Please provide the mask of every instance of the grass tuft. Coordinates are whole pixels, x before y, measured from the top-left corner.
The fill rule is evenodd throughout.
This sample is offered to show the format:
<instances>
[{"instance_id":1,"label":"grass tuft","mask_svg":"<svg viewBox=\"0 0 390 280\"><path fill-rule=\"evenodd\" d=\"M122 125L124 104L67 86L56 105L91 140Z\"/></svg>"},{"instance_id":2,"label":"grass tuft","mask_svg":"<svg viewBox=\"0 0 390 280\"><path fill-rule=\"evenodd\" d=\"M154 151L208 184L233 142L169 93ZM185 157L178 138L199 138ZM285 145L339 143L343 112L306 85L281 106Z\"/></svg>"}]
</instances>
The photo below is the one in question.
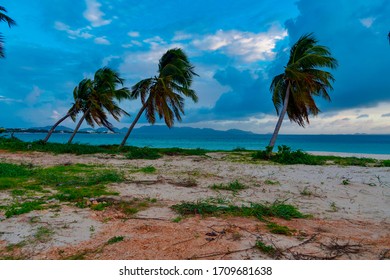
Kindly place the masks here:
<instances>
[{"instance_id":1,"label":"grass tuft","mask_svg":"<svg viewBox=\"0 0 390 280\"><path fill-rule=\"evenodd\" d=\"M266 205L254 203L250 204L250 206L241 206L241 207L233 205L217 205L202 201L199 201L195 203L189 202L185 202L171 206L173 210L184 216L189 215L199 214L203 216L207 216L216 215L216 216L223 215L237 216L248 217L255 217L260 220L264 220L264 217L279 217L284 219L289 220L293 218L304 218L308 216L298 211L296 207L282 203L276 202L270 205Z\"/></svg>"},{"instance_id":2,"label":"grass tuft","mask_svg":"<svg viewBox=\"0 0 390 280\"><path fill-rule=\"evenodd\" d=\"M211 189L216 190L227 190L231 191L235 193L240 190L246 189L247 187L247 186L239 182L238 183L238 179L227 184L214 184L210 186Z\"/></svg>"}]
</instances>

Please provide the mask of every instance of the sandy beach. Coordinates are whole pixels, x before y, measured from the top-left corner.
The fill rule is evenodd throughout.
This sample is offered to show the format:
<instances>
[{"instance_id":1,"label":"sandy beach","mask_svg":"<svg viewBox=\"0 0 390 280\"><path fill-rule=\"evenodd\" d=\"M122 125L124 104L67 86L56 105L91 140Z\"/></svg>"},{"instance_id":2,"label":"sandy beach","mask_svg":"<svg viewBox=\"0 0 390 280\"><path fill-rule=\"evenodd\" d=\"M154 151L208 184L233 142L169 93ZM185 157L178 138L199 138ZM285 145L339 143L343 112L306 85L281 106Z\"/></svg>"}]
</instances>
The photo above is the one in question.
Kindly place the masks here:
<instances>
[{"instance_id":1,"label":"sandy beach","mask_svg":"<svg viewBox=\"0 0 390 280\"><path fill-rule=\"evenodd\" d=\"M107 188L120 194L90 200L92 204L103 201L127 201L135 199L153 201L132 216L125 215L117 209L108 207L102 211L95 211L88 208L79 208L70 203L60 203L58 207L47 208L8 218L4 217L4 211L0 209L0 256L11 258L34 259L249 259L390 259L390 168L327 165L319 166L293 165L281 165L268 162L251 162L246 153L211 153L206 156L167 156L154 160L129 160L120 155L56 155L37 152L25 153L0 151L0 162L7 163L27 164L44 167L55 166L67 166L79 163L91 165L101 165L124 173L124 182L108 184ZM182 217L169 207L179 203L205 201L216 203L227 202L238 206L253 203L271 204L280 201L294 206L308 217L288 220L272 217L265 222L254 217L208 216L193 215ZM240 191L218 190L209 187L214 184L226 184L233 181L237 181L248 187ZM272 223L291 229L288 234L271 233L268 225ZM37 231L44 226L48 227L51 233L47 239L36 241ZM0 190L0 205L5 205L13 199L7 190ZM272 255L260 250L254 245L258 242L273 247ZM152 166L156 171L151 173L135 172L131 170ZM107 242L111 238L120 236L123 240L116 243ZM389 155L374 155L378 159L389 159Z\"/></svg>"}]
</instances>

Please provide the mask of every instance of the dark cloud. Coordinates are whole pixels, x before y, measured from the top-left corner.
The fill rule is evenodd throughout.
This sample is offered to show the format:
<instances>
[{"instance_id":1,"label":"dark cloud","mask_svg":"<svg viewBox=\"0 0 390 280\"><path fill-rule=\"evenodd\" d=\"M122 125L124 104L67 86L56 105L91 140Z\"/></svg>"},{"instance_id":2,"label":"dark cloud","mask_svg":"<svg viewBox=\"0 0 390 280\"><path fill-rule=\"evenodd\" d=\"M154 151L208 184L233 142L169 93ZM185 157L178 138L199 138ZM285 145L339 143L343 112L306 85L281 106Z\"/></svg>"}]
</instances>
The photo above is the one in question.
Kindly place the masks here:
<instances>
[{"instance_id":1,"label":"dark cloud","mask_svg":"<svg viewBox=\"0 0 390 280\"><path fill-rule=\"evenodd\" d=\"M381 117L390 117L390 113L386 113L388 114L382 114Z\"/></svg>"},{"instance_id":2,"label":"dark cloud","mask_svg":"<svg viewBox=\"0 0 390 280\"><path fill-rule=\"evenodd\" d=\"M390 1L369 1L359 0L352 3L347 0L325 0L321 1L301 0L297 2L300 12L299 16L286 22L290 38L291 45L302 35L306 33L314 32L320 43L329 47L333 55L339 61L339 67L334 73L336 80L333 93L331 91L332 103L319 102L320 106L329 110L348 108L373 106L382 101L390 101L390 85L387 80L383 78L390 64L389 46L386 37L389 26L389 18L385 16L390 14ZM366 26L361 22L365 20L372 21L371 26Z\"/></svg>"},{"instance_id":3,"label":"dark cloud","mask_svg":"<svg viewBox=\"0 0 390 280\"><path fill-rule=\"evenodd\" d=\"M268 80L266 81L262 78L255 78L249 70L241 71L233 67L217 72L214 77L220 84L231 87L230 91L223 94L216 103L213 109L216 115L223 117L243 117L259 113L269 113L273 112L274 108L272 104L270 91L268 89Z\"/></svg>"},{"instance_id":4,"label":"dark cloud","mask_svg":"<svg viewBox=\"0 0 390 280\"><path fill-rule=\"evenodd\" d=\"M363 114L356 117L358 118L355 119L369 118L369 115L367 114Z\"/></svg>"}]
</instances>

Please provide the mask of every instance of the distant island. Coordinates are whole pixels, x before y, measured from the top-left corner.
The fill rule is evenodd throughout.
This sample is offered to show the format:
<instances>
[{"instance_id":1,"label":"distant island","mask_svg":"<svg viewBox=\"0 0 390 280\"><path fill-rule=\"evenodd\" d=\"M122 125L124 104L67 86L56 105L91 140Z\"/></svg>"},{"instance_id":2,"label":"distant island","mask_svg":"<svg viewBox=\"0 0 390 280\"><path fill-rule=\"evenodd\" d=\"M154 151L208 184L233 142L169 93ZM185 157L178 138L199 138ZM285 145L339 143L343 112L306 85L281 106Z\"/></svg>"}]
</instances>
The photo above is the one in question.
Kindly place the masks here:
<instances>
[{"instance_id":1,"label":"distant island","mask_svg":"<svg viewBox=\"0 0 390 280\"><path fill-rule=\"evenodd\" d=\"M169 128L163 125L156 125L152 126L144 126L134 129L134 134L140 134L144 135L151 134L155 135L157 134L162 135L187 136L193 134L200 136L220 136L228 134L231 135L255 135L255 133L247 131L236 129L232 129L224 131L207 128L178 127ZM106 128L96 128L98 129L88 128L80 129L78 133L89 134L125 134L129 128L125 127L120 129L115 127L112 132ZM9 128L5 129L4 133L46 133L50 130L51 126L47 126L43 127L23 128ZM74 129L64 126L58 126L54 132L55 133L72 133Z\"/></svg>"}]
</instances>

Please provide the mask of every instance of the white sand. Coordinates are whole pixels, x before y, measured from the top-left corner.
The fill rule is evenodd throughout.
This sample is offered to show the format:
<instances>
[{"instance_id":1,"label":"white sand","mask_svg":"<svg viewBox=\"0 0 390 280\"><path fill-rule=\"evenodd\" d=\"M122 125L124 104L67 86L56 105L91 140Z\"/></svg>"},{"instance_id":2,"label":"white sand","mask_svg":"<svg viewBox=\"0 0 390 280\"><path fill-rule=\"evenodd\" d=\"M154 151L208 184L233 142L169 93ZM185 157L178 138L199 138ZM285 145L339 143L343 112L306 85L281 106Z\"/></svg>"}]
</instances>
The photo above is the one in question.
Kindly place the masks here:
<instances>
[{"instance_id":1,"label":"white sand","mask_svg":"<svg viewBox=\"0 0 390 280\"><path fill-rule=\"evenodd\" d=\"M312 151L307 152L314 155L330 155L344 157L348 157L367 158L371 158L381 160L390 160L390 154L370 154L354 153L334 152L330 152Z\"/></svg>"}]
</instances>

